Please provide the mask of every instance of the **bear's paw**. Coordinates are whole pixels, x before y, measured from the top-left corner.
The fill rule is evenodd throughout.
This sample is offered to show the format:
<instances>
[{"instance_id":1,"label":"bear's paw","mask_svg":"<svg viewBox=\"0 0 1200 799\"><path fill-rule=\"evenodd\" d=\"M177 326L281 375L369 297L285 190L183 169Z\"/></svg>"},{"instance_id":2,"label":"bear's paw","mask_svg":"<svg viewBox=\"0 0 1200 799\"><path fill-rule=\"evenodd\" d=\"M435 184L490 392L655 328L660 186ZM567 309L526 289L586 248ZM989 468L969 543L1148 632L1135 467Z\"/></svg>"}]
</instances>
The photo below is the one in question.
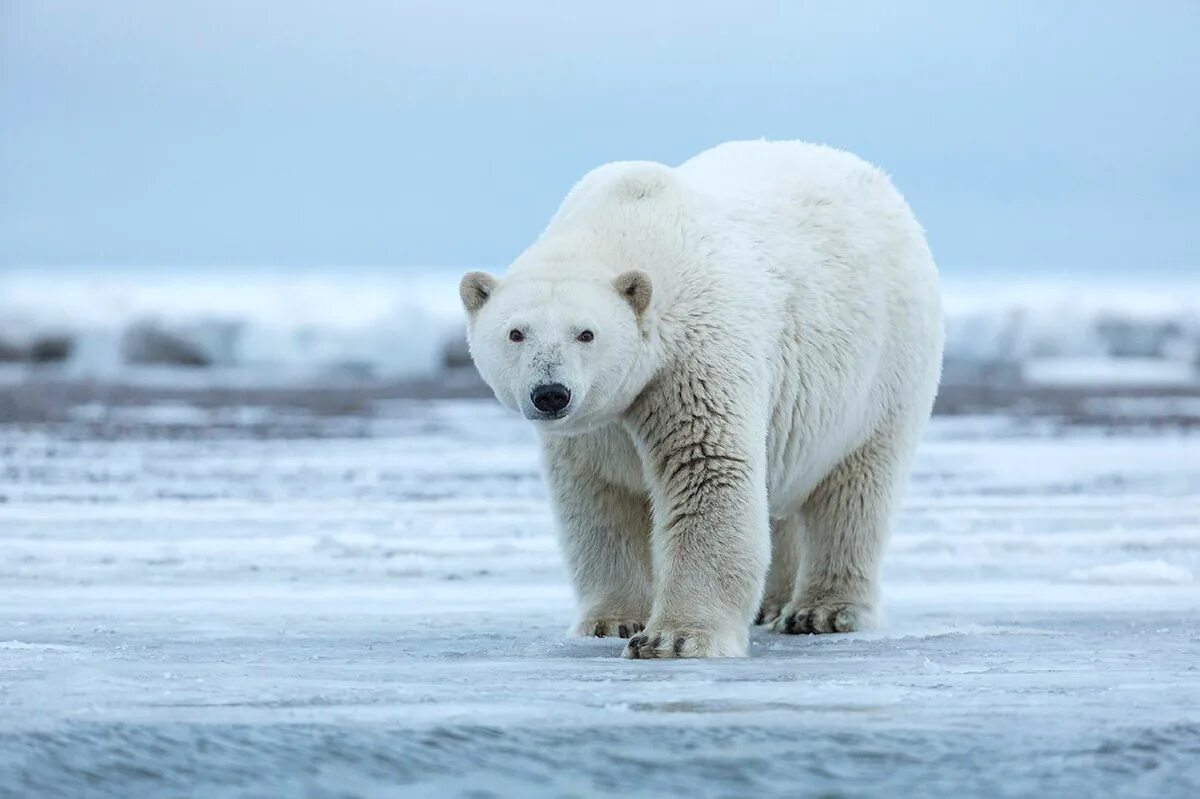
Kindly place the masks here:
<instances>
[{"instance_id":1,"label":"bear's paw","mask_svg":"<svg viewBox=\"0 0 1200 799\"><path fill-rule=\"evenodd\" d=\"M755 625L769 625L774 623L779 617L784 607L787 603L786 599L771 597L764 597L754 622Z\"/></svg>"},{"instance_id":2,"label":"bear's paw","mask_svg":"<svg viewBox=\"0 0 1200 799\"><path fill-rule=\"evenodd\" d=\"M645 620L625 616L617 617L599 617L589 616L580 620L572 629L571 634L577 637L611 637L628 638L641 632L645 627Z\"/></svg>"},{"instance_id":3,"label":"bear's paw","mask_svg":"<svg viewBox=\"0 0 1200 799\"><path fill-rule=\"evenodd\" d=\"M873 620L873 609L869 605L858 602L832 601L818 602L804 600L792 602L785 606L771 627L776 632L788 634L814 634L851 632L869 628Z\"/></svg>"},{"instance_id":4,"label":"bear's paw","mask_svg":"<svg viewBox=\"0 0 1200 799\"><path fill-rule=\"evenodd\" d=\"M631 638L622 654L623 658L634 659L707 658L714 657L741 657L746 655L746 642L739 637L732 635L722 635L711 630L651 626L641 633Z\"/></svg>"}]
</instances>

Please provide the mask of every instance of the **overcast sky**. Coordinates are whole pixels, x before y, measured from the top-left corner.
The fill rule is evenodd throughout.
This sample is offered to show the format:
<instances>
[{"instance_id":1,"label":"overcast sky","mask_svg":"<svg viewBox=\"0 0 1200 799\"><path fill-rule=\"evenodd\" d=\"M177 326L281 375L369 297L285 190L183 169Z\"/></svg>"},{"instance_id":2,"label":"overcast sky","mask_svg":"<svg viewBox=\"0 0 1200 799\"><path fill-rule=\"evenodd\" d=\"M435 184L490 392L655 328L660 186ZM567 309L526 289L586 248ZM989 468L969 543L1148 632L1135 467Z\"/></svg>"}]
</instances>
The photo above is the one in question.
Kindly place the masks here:
<instances>
[{"instance_id":1,"label":"overcast sky","mask_svg":"<svg viewBox=\"0 0 1200 799\"><path fill-rule=\"evenodd\" d=\"M106 2L0 0L0 266L143 266L504 265L536 235L573 181L599 162L635 157L677 163L710 145L734 138L803 138L851 149L884 167L913 204L948 274L1097 270L1112 274L1200 270L1200 2L682 3L442 2L264 2L205 0Z\"/></svg>"}]
</instances>

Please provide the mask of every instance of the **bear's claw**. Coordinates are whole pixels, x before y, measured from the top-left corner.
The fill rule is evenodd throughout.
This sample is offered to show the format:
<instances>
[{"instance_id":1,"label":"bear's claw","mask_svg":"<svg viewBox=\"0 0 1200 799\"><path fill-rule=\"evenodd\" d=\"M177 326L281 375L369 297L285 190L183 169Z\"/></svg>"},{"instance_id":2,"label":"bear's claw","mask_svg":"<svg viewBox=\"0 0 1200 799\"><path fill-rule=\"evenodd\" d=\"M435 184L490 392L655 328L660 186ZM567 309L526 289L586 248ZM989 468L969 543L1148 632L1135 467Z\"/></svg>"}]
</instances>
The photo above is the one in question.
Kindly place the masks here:
<instances>
[{"instance_id":1,"label":"bear's claw","mask_svg":"<svg viewBox=\"0 0 1200 799\"><path fill-rule=\"evenodd\" d=\"M754 625L763 625L772 624L779 616L786 602L767 598L769 599L764 599L754 621Z\"/></svg>"},{"instance_id":2,"label":"bear's claw","mask_svg":"<svg viewBox=\"0 0 1200 799\"><path fill-rule=\"evenodd\" d=\"M662 634L652 636L641 634L631 638L624 653L625 657L634 659L677 658L682 657L688 642L686 635L676 635L666 640Z\"/></svg>"},{"instance_id":3,"label":"bear's claw","mask_svg":"<svg viewBox=\"0 0 1200 799\"><path fill-rule=\"evenodd\" d=\"M732 636L727 640L708 630L690 629L663 629L645 631L631 638L622 654L625 659L661 659L727 657L745 656L744 644L739 646Z\"/></svg>"},{"instance_id":4,"label":"bear's claw","mask_svg":"<svg viewBox=\"0 0 1200 799\"><path fill-rule=\"evenodd\" d=\"M573 631L576 636L583 637L612 637L627 638L640 632L644 629L645 623L639 620L624 618L589 618L578 623Z\"/></svg>"},{"instance_id":5,"label":"bear's claw","mask_svg":"<svg viewBox=\"0 0 1200 799\"><path fill-rule=\"evenodd\" d=\"M829 603L799 603L785 607L771 627L776 632L791 634L832 633L857 631L868 627L871 616L871 609L867 605L851 602L831 602Z\"/></svg>"}]
</instances>

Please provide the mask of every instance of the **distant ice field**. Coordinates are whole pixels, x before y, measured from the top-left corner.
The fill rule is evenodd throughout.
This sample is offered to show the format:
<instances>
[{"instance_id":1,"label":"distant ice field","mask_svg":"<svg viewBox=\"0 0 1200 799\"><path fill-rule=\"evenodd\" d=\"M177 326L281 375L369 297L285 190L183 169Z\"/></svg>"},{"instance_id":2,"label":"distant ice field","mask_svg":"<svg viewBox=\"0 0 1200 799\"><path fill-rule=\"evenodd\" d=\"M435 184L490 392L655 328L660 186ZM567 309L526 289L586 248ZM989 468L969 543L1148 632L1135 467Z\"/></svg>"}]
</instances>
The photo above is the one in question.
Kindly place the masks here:
<instances>
[{"instance_id":1,"label":"distant ice field","mask_svg":"<svg viewBox=\"0 0 1200 799\"><path fill-rule=\"evenodd\" d=\"M341 379L372 380L434 376L451 359L465 357L457 284L464 270L440 268L371 271L326 268L305 271L205 270L178 272L143 270L21 270L0 273L0 384L23 379L27 361L53 363L57 373L70 378L182 384L273 385ZM979 380L981 364L993 380L1021 377L1036 383L1122 383L1200 385L1200 281L1106 283L1086 276L995 282L955 279L945 280L948 374L956 379Z\"/></svg>"},{"instance_id":2,"label":"distant ice field","mask_svg":"<svg viewBox=\"0 0 1200 799\"><path fill-rule=\"evenodd\" d=\"M421 797L683 795L694 796L1060 796L1193 797L1200 792L1200 435L1166 427L1133 432L994 417L936 418L922 447L891 542L884 583L887 622L877 631L831 636L783 636L756 629L749 659L704 662L624 661L618 639L565 639L573 608L541 481L533 437L527 425L486 400L382 403L370 417L290 416L290 423L264 427L261 418L291 413L271 408L228 409L220 419L184 405L124 407L120 428L75 422L0 427L0 796Z\"/></svg>"}]
</instances>

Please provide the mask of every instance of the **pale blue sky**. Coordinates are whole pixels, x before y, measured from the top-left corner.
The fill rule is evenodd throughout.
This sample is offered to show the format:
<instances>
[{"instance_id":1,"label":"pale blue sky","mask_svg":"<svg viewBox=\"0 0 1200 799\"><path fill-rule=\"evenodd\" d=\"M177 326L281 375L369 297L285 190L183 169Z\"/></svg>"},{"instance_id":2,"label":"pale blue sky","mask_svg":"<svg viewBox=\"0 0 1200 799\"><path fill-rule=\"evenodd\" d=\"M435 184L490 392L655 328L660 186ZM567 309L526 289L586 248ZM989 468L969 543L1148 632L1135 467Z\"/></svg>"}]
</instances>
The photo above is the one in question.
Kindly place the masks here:
<instances>
[{"instance_id":1,"label":"pale blue sky","mask_svg":"<svg viewBox=\"0 0 1200 799\"><path fill-rule=\"evenodd\" d=\"M947 273L1073 271L1194 274L1200 265L1200 4L1193 2L648 3L476 2L254 2L222 0L107 2L0 0L0 266L144 266L503 265L537 234L572 181L598 162L643 157L675 163L712 144L734 138L805 138L849 148L884 166L913 204Z\"/></svg>"}]
</instances>

